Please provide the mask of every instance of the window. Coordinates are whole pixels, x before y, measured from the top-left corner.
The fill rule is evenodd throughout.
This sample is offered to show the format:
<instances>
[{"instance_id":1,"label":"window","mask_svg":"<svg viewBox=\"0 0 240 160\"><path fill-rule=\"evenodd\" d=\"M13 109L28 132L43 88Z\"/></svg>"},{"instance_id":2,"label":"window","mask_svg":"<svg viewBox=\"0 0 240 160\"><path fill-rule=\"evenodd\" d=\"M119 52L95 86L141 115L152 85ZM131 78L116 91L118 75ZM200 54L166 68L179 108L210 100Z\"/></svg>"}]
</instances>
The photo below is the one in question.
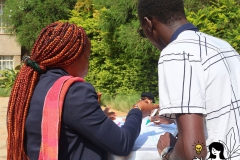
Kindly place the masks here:
<instances>
[{"instance_id":1,"label":"window","mask_svg":"<svg viewBox=\"0 0 240 160\"><path fill-rule=\"evenodd\" d=\"M3 13L4 0L0 0L0 15L4 14Z\"/></svg>"},{"instance_id":2,"label":"window","mask_svg":"<svg viewBox=\"0 0 240 160\"><path fill-rule=\"evenodd\" d=\"M7 27L8 27L6 23L3 23L1 16L0 17L0 34L4 34L8 33Z\"/></svg>"},{"instance_id":3,"label":"window","mask_svg":"<svg viewBox=\"0 0 240 160\"><path fill-rule=\"evenodd\" d=\"M13 67L13 56L0 56L0 70L3 70L7 68L10 69L14 68Z\"/></svg>"},{"instance_id":4,"label":"window","mask_svg":"<svg viewBox=\"0 0 240 160\"><path fill-rule=\"evenodd\" d=\"M3 13L4 3L5 0L0 0L0 34L7 33L7 29L8 25L5 23L3 23L3 15L2 17Z\"/></svg>"}]
</instances>

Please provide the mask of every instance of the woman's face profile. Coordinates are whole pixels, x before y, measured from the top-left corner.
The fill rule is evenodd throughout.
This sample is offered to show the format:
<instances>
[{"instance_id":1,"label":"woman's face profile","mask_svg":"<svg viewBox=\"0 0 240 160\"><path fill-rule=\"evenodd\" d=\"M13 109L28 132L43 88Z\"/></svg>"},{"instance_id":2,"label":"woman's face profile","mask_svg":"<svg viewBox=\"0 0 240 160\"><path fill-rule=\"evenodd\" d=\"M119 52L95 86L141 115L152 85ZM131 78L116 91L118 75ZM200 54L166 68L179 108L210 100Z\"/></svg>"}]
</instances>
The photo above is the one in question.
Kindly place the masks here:
<instances>
[{"instance_id":1,"label":"woman's face profile","mask_svg":"<svg viewBox=\"0 0 240 160\"><path fill-rule=\"evenodd\" d=\"M220 151L219 151L214 148L212 148L212 154L215 155L219 155L220 153Z\"/></svg>"}]
</instances>

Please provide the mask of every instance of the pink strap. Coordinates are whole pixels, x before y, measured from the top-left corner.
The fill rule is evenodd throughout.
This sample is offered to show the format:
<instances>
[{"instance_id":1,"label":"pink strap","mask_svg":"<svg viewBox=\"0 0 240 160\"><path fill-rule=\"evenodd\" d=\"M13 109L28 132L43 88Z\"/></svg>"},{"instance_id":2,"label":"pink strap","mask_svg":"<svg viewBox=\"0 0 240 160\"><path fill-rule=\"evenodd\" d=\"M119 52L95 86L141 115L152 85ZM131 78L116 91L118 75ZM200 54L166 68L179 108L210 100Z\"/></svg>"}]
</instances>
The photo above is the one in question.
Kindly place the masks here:
<instances>
[{"instance_id":1,"label":"pink strap","mask_svg":"<svg viewBox=\"0 0 240 160\"><path fill-rule=\"evenodd\" d=\"M72 83L77 82L84 82L84 79L77 77L67 76L63 76L57 80L49 90L45 98L42 117L42 123L41 127L42 129L41 134L42 132L42 138L41 147L39 155L39 160L57 160L58 158L58 146L60 134L61 119L63 103L64 103L64 99L69 87L70 87Z\"/></svg>"}]
</instances>

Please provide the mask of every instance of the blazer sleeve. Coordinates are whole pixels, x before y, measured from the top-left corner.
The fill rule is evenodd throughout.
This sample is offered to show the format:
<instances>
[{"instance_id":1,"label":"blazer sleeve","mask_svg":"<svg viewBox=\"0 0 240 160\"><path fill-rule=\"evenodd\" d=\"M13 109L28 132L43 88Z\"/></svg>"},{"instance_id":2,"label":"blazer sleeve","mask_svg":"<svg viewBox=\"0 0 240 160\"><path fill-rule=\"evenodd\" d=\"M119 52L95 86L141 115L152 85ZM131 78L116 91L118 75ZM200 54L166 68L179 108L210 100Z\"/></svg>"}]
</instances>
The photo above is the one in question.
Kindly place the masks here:
<instances>
[{"instance_id":1,"label":"blazer sleeve","mask_svg":"<svg viewBox=\"0 0 240 160\"><path fill-rule=\"evenodd\" d=\"M67 110L68 119L66 123L80 135L88 139L97 146L110 153L115 155L124 156L128 155L131 151L136 140L140 132L142 119L142 112L138 109L132 109L128 114L125 123L122 127L117 126L112 120L108 118L102 110L98 101L97 93L94 88L90 83L84 82L77 82L71 86L65 98L65 106Z\"/></svg>"}]
</instances>

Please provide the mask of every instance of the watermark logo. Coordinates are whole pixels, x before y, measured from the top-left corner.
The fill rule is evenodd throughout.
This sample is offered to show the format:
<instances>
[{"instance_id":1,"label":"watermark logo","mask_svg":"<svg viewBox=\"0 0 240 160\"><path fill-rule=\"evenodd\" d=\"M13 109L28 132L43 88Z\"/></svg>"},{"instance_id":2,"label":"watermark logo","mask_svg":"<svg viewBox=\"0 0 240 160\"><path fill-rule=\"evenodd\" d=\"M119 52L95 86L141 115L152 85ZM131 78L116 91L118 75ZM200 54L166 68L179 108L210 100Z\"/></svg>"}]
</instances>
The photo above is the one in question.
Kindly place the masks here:
<instances>
[{"instance_id":1,"label":"watermark logo","mask_svg":"<svg viewBox=\"0 0 240 160\"><path fill-rule=\"evenodd\" d=\"M195 148L193 148L199 156L200 153L201 155L201 153L204 148L202 148L206 146L202 143L201 145L198 140L198 143L197 144L196 142L193 146Z\"/></svg>"}]
</instances>

